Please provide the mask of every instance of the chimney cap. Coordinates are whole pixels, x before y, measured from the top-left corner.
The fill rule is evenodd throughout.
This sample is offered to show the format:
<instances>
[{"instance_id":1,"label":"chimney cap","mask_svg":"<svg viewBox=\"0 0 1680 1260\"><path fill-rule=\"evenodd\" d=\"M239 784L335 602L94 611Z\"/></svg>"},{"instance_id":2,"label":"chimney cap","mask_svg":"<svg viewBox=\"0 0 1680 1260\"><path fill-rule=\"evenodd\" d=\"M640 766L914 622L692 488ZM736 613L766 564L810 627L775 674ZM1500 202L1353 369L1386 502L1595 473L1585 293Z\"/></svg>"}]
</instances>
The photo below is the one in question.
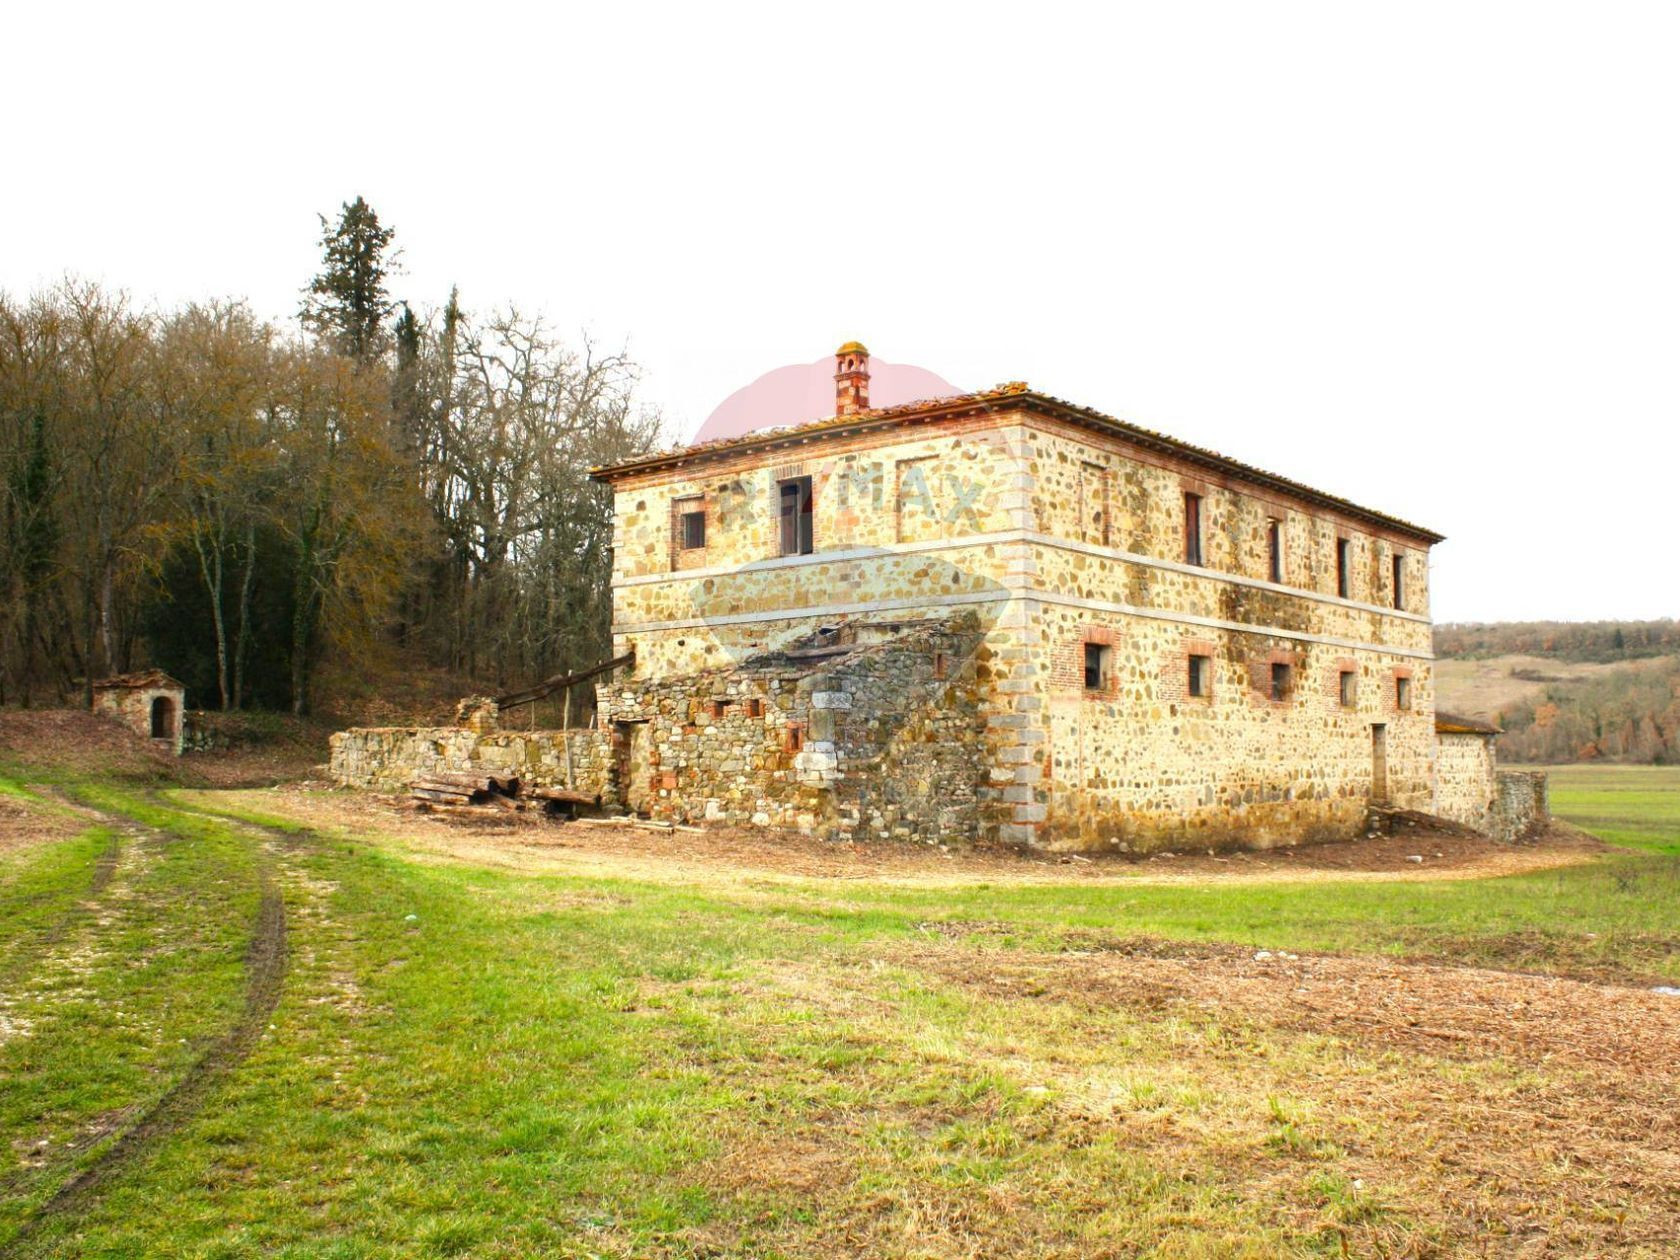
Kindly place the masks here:
<instances>
[{"instance_id":1,"label":"chimney cap","mask_svg":"<svg viewBox=\"0 0 1680 1260\"><path fill-rule=\"evenodd\" d=\"M838 355L855 354L867 356L869 353L867 349L861 342L855 340L844 343L835 353Z\"/></svg>"}]
</instances>

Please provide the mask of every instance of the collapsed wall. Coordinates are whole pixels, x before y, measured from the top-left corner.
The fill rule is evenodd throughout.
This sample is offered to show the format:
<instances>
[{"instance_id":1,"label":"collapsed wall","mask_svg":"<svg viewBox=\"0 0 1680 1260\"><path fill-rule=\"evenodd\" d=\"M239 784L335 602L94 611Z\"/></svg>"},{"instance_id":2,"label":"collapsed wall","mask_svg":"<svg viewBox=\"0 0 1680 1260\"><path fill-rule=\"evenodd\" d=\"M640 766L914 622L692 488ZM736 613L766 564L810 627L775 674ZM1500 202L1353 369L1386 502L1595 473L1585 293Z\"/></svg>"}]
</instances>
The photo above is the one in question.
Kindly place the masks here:
<instances>
[{"instance_id":1,"label":"collapsed wall","mask_svg":"<svg viewBox=\"0 0 1680 1260\"><path fill-rule=\"evenodd\" d=\"M547 730L520 732L453 727L357 728L333 734L330 739L330 774L339 785L391 792L404 792L413 778L438 771L516 775L532 786L566 787L610 797L615 789L611 733L597 729Z\"/></svg>"},{"instance_id":2,"label":"collapsed wall","mask_svg":"<svg viewBox=\"0 0 1680 1260\"><path fill-rule=\"evenodd\" d=\"M985 730L973 659L981 637L977 618L968 614L953 620L835 627L729 666L638 683L634 680L599 688L598 711L618 742L621 802L638 813L678 822L711 821L795 828L831 839L882 838L969 842L977 835L983 767L975 754Z\"/></svg>"},{"instance_id":3,"label":"collapsed wall","mask_svg":"<svg viewBox=\"0 0 1680 1260\"><path fill-rule=\"evenodd\" d=\"M439 771L516 774L533 786L572 786L641 815L676 822L710 821L796 829L829 839L893 838L970 843L977 834L984 768L975 752L986 736L973 656L982 636L975 616L967 614L953 620L839 627L725 667L654 680L627 679L598 686L598 725L588 729L517 732L497 729L480 702L463 702L463 726L356 729L331 736L330 773L342 785L400 793L418 776Z\"/></svg>"}]
</instances>

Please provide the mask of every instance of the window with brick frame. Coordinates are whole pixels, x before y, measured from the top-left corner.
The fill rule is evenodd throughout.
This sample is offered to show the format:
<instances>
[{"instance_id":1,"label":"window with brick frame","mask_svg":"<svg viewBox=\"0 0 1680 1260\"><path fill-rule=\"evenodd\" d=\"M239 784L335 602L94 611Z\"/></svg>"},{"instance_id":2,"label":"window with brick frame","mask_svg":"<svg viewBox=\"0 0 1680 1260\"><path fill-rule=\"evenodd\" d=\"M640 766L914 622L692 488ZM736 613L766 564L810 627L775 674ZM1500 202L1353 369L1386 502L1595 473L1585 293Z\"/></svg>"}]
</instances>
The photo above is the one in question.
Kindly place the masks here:
<instances>
[{"instance_id":1,"label":"window with brick frame","mask_svg":"<svg viewBox=\"0 0 1680 1260\"><path fill-rule=\"evenodd\" d=\"M1411 678L1399 675L1395 680L1395 707L1399 710L1409 710L1411 706Z\"/></svg>"},{"instance_id":2,"label":"window with brick frame","mask_svg":"<svg viewBox=\"0 0 1680 1260\"><path fill-rule=\"evenodd\" d=\"M1352 541L1347 538L1337 538L1336 543L1336 592L1339 597L1346 599L1351 598L1352 584Z\"/></svg>"},{"instance_id":3,"label":"window with brick frame","mask_svg":"<svg viewBox=\"0 0 1680 1260\"><path fill-rule=\"evenodd\" d=\"M1087 642L1083 646L1083 681L1084 689L1089 692L1101 692L1108 690L1111 674L1111 648L1101 643Z\"/></svg>"},{"instance_id":4,"label":"window with brick frame","mask_svg":"<svg viewBox=\"0 0 1680 1260\"><path fill-rule=\"evenodd\" d=\"M1284 580L1283 553L1283 522L1278 518L1268 518L1267 529L1268 561L1267 577L1270 582L1281 584Z\"/></svg>"},{"instance_id":5,"label":"window with brick frame","mask_svg":"<svg viewBox=\"0 0 1680 1260\"><path fill-rule=\"evenodd\" d=\"M1269 698L1275 702L1287 702L1291 697L1293 682L1293 670L1290 664L1282 662L1272 662L1269 667Z\"/></svg>"},{"instance_id":6,"label":"window with brick frame","mask_svg":"<svg viewBox=\"0 0 1680 1260\"><path fill-rule=\"evenodd\" d=\"M1199 566L1203 565L1203 551L1202 496L1188 491L1184 493L1184 563Z\"/></svg>"},{"instance_id":7,"label":"window with brick frame","mask_svg":"<svg viewBox=\"0 0 1680 1260\"><path fill-rule=\"evenodd\" d=\"M1357 672L1350 670L1342 670L1339 674L1339 703L1344 708L1354 708L1357 703Z\"/></svg>"},{"instance_id":8,"label":"window with brick frame","mask_svg":"<svg viewBox=\"0 0 1680 1260\"><path fill-rule=\"evenodd\" d=\"M1187 657L1187 694L1193 698L1210 698L1212 694L1212 657L1206 654L1192 653Z\"/></svg>"},{"instance_id":9,"label":"window with brick frame","mask_svg":"<svg viewBox=\"0 0 1680 1260\"><path fill-rule=\"evenodd\" d=\"M1404 555L1397 550L1391 557L1391 566L1392 580L1391 584L1392 604L1395 609L1404 610Z\"/></svg>"},{"instance_id":10,"label":"window with brick frame","mask_svg":"<svg viewBox=\"0 0 1680 1260\"><path fill-rule=\"evenodd\" d=\"M746 702L746 713L749 718L761 718L763 715L763 701L759 698L749 698Z\"/></svg>"},{"instance_id":11,"label":"window with brick frame","mask_svg":"<svg viewBox=\"0 0 1680 1260\"><path fill-rule=\"evenodd\" d=\"M800 723L789 722L786 727L784 733L784 751L790 753L797 753L801 751L803 746L804 728Z\"/></svg>"},{"instance_id":12,"label":"window with brick frame","mask_svg":"<svg viewBox=\"0 0 1680 1260\"><path fill-rule=\"evenodd\" d=\"M680 549L685 550L703 549L706 545L706 515L702 501L695 500L692 507L685 504L681 506L678 519L678 544Z\"/></svg>"}]
</instances>

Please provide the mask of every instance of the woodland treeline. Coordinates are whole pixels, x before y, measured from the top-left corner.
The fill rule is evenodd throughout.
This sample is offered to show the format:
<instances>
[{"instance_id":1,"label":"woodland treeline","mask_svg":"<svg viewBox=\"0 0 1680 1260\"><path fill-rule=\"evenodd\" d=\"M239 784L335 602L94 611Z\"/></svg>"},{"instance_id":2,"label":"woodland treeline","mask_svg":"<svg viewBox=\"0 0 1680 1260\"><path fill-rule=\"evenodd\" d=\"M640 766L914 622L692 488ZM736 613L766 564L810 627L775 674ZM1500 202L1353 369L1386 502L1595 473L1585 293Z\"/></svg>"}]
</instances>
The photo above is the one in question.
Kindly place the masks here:
<instances>
[{"instance_id":1,"label":"woodland treeline","mask_svg":"<svg viewBox=\"0 0 1680 1260\"><path fill-rule=\"evenodd\" d=\"M489 682L526 681L600 660L609 644L610 495L587 479L587 469L650 449L660 426L636 399L637 368L625 355L558 340L539 318L508 308L481 314L464 309L453 292L436 310L420 312L390 296L392 232L359 197L322 229L323 270L308 283L297 324L270 323L239 301L208 300L167 311L139 309L122 293L74 279L27 297L0 297L0 703L67 703L101 676L157 664L187 681L195 706L310 710L313 680L327 654L377 670L416 661Z\"/></svg>"},{"instance_id":2,"label":"woodland treeline","mask_svg":"<svg viewBox=\"0 0 1680 1260\"><path fill-rule=\"evenodd\" d=\"M1481 658L1505 655L1540 655L1575 662L1609 662L1680 653L1680 621L1665 619L1644 621L1464 623L1437 625L1434 634L1435 649L1438 656L1453 658Z\"/></svg>"}]
</instances>

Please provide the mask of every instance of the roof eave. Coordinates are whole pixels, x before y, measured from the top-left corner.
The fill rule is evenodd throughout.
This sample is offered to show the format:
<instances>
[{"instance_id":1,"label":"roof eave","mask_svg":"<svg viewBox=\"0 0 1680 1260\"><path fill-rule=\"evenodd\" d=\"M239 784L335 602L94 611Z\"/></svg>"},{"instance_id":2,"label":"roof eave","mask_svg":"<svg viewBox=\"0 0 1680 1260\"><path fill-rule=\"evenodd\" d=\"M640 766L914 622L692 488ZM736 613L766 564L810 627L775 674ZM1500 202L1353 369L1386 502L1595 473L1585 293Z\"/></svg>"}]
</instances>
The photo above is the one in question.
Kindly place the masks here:
<instances>
[{"instance_id":1,"label":"roof eave","mask_svg":"<svg viewBox=\"0 0 1680 1260\"><path fill-rule=\"evenodd\" d=\"M637 474L671 470L755 451L807 444L834 436L935 420L972 411L1032 410L1119 435L1141 447L1206 467L1212 471L1401 533L1432 545L1445 541L1443 535L1211 451L1034 390L1015 390L969 395L862 413L841 424L839 416L762 434L670 451L588 470L591 478L608 485Z\"/></svg>"}]
</instances>

